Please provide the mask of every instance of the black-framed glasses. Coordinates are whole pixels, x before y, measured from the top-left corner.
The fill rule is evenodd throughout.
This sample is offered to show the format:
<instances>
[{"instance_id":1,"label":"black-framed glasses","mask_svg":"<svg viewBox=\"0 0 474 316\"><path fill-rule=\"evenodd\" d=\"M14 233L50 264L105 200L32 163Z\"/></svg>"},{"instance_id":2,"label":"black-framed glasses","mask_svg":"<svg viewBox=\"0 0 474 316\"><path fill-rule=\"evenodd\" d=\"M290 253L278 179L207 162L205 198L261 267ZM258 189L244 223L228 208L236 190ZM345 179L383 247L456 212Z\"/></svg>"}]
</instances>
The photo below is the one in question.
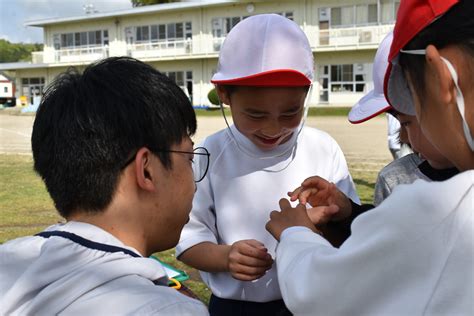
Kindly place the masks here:
<instances>
[{"instance_id":1,"label":"black-framed glasses","mask_svg":"<svg viewBox=\"0 0 474 316\"><path fill-rule=\"evenodd\" d=\"M152 150L152 152L163 152L172 153L189 154L193 156L191 160L193 163L193 174L194 174L193 178L196 183L202 181L206 175L208 171L209 166L210 154L205 147L195 147L192 152L185 151L165 150ZM135 154L123 165L122 169L123 169L133 162L137 154ZM196 164L195 155L203 158L198 159L198 164Z\"/></svg>"}]
</instances>

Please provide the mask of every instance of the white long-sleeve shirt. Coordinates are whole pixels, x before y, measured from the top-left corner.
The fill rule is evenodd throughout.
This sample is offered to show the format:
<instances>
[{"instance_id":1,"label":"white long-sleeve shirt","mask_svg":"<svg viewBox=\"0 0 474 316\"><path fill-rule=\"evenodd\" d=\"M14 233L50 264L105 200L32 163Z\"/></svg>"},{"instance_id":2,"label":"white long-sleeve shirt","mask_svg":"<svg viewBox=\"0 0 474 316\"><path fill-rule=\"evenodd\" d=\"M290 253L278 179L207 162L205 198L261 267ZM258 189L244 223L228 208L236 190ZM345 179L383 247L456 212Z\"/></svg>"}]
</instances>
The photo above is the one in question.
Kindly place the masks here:
<instances>
[{"instance_id":1,"label":"white long-sleeve shirt","mask_svg":"<svg viewBox=\"0 0 474 316\"><path fill-rule=\"evenodd\" d=\"M384 315L388 316L411 315L474 315L474 171L467 171L443 182L426 182L420 179L409 185L399 185L380 206L357 217L351 226L352 234L339 249L333 247L323 238L307 229L285 229L277 250L277 262L280 287L287 307L296 315Z\"/></svg>"},{"instance_id":2,"label":"white long-sleeve shirt","mask_svg":"<svg viewBox=\"0 0 474 316\"><path fill-rule=\"evenodd\" d=\"M334 183L355 202L359 201L343 154L338 145L327 133L311 128L304 128L299 136L295 133L290 140L271 151L261 151L232 125L232 132L239 144L248 154L244 154L236 145L228 130L223 130L207 138L203 144L211 154L209 172L205 179L199 183L194 199L189 223L184 227L177 249L177 256L192 246L204 242L229 245L241 240L254 239L263 243L274 258L277 242L264 228L272 210L278 209L279 198L287 197L287 192L297 187L308 177L318 175ZM259 302L264 302L282 299L277 280L275 264L262 278L251 282L240 281L233 278L230 273L211 273L201 272L202 277L215 295L221 298ZM259 159L254 157L273 155L277 156L281 156L269 159ZM292 149L297 138L296 150Z\"/></svg>"},{"instance_id":3,"label":"white long-sleeve shirt","mask_svg":"<svg viewBox=\"0 0 474 316\"><path fill-rule=\"evenodd\" d=\"M93 225L77 222L69 222L63 225L55 225L46 230L46 234L53 232L58 235L48 237L32 236L15 239L0 246L0 315L131 315L208 315L207 308L200 302L186 296L167 286L167 276L161 264L153 259L141 257L135 249L126 246L112 235ZM163 285L155 285L158 281Z\"/></svg>"}]
</instances>

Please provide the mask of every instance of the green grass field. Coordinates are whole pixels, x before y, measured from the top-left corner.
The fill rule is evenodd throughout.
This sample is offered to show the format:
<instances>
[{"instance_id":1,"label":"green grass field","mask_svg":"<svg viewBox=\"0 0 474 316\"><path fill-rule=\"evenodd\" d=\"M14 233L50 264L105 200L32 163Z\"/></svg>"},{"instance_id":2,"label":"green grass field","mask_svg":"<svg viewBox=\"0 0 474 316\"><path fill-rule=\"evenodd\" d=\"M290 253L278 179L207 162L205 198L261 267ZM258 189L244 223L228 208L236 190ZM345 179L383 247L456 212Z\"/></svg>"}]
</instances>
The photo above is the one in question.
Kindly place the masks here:
<instances>
[{"instance_id":1,"label":"green grass field","mask_svg":"<svg viewBox=\"0 0 474 316\"><path fill-rule=\"evenodd\" d=\"M32 156L12 155L0 154L0 243L4 242L17 237L38 233L46 227L63 220L55 211L53 204L41 180L33 170ZM200 279L198 271L176 260L174 256L174 250L170 250L155 254L163 261L185 271L190 275L190 279L184 283L195 292L204 302L208 302L210 292ZM371 203L373 195L374 182L376 178L376 172L354 172L353 175L359 195L364 203ZM355 167L349 162L350 168Z\"/></svg>"},{"instance_id":2,"label":"green grass field","mask_svg":"<svg viewBox=\"0 0 474 316\"><path fill-rule=\"evenodd\" d=\"M308 116L347 116L351 108L349 107L312 107L308 109ZM196 115L199 116L221 116L221 108L213 108L211 109L195 109ZM225 110L226 116L230 116L231 115L230 111L227 107Z\"/></svg>"}]
</instances>

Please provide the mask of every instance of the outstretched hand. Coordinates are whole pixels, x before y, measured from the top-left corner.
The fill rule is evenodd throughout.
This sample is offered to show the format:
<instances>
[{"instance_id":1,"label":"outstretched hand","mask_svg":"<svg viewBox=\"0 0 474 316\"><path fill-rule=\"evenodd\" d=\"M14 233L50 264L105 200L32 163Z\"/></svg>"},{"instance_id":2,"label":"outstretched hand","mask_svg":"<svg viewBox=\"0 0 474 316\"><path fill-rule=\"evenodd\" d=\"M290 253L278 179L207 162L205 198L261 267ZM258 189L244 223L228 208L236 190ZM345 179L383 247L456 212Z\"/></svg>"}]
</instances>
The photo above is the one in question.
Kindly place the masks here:
<instances>
[{"instance_id":1,"label":"outstretched hand","mask_svg":"<svg viewBox=\"0 0 474 316\"><path fill-rule=\"evenodd\" d=\"M334 183L331 183L324 179L318 176L314 176L306 179L302 184L302 185L293 191L287 193L291 201L294 201L298 200L300 204L306 205L308 203L313 207L307 210L313 224L316 225L323 225L330 221L340 221L350 217L352 210L352 206L350 200L338 189Z\"/></svg>"},{"instance_id":2,"label":"outstretched hand","mask_svg":"<svg viewBox=\"0 0 474 316\"><path fill-rule=\"evenodd\" d=\"M275 239L280 240L281 234L286 228L294 226L301 226L306 227L310 229L315 232L319 232L314 225L309 217L305 206L299 203L294 209L290 203L287 199L280 199L279 203L281 211L272 211L270 214L270 221L266 225L266 229L273 235Z\"/></svg>"}]
</instances>

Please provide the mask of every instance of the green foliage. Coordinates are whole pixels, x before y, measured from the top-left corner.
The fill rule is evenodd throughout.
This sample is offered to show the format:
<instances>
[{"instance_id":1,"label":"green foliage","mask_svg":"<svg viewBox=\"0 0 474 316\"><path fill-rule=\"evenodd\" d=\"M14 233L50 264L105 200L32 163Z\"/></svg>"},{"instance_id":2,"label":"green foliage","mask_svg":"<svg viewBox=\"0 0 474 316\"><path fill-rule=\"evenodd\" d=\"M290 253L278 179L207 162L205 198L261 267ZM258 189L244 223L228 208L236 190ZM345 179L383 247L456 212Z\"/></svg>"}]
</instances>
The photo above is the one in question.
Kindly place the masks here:
<instances>
[{"instance_id":1,"label":"green foliage","mask_svg":"<svg viewBox=\"0 0 474 316\"><path fill-rule=\"evenodd\" d=\"M215 88L214 88L210 90L207 96L209 101L214 105L220 105L219 103L219 99Z\"/></svg>"},{"instance_id":2,"label":"green foliage","mask_svg":"<svg viewBox=\"0 0 474 316\"><path fill-rule=\"evenodd\" d=\"M345 107L311 107L308 111L308 116L342 116L347 117L348 114L351 108ZM196 116L221 116L222 114L220 108L216 107L217 108L201 109L195 109ZM226 115L230 116L230 109L225 107ZM212 104L210 93L212 93L212 89L207 96Z\"/></svg>"},{"instance_id":3,"label":"green foliage","mask_svg":"<svg viewBox=\"0 0 474 316\"><path fill-rule=\"evenodd\" d=\"M131 0L133 7L137 7L151 5L157 4L168 3L176 2L178 1L166 0Z\"/></svg>"},{"instance_id":4,"label":"green foliage","mask_svg":"<svg viewBox=\"0 0 474 316\"><path fill-rule=\"evenodd\" d=\"M0 155L0 244L10 239L39 232L48 226L54 224L61 219L55 210L52 202L41 179L33 170L33 162L31 156L16 155Z\"/></svg>"},{"instance_id":5,"label":"green foliage","mask_svg":"<svg viewBox=\"0 0 474 316\"><path fill-rule=\"evenodd\" d=\"M43 44L35 43L36 44L15 43L11 43L8 41L0 38L0 63L16 62L21 61L31 61L31 52L36 51L43 51Z\"/></svg>"},{"instance_id":6,"label":"green foliage","mask_svg":"<svg viewBox=\"0 0 474 316\"><path fill-rule=\"evenodd\" d=\"M310 107L308 110L308 116L347 116L351 109L350 107Z\"/></svg>"}]
</instances>

